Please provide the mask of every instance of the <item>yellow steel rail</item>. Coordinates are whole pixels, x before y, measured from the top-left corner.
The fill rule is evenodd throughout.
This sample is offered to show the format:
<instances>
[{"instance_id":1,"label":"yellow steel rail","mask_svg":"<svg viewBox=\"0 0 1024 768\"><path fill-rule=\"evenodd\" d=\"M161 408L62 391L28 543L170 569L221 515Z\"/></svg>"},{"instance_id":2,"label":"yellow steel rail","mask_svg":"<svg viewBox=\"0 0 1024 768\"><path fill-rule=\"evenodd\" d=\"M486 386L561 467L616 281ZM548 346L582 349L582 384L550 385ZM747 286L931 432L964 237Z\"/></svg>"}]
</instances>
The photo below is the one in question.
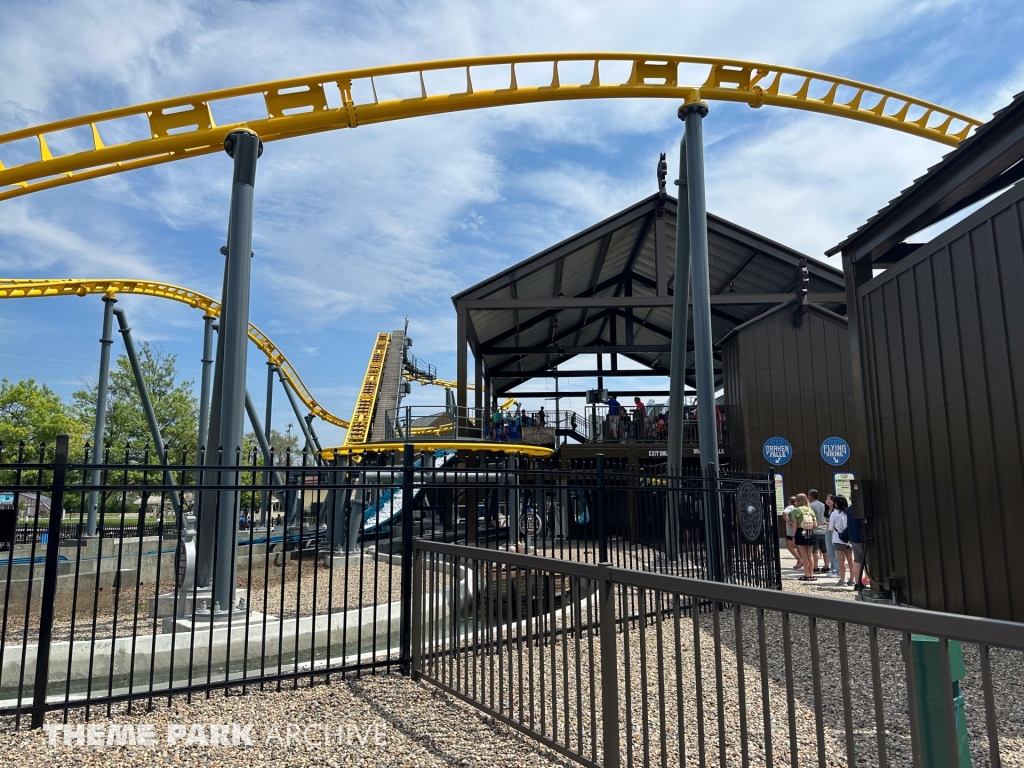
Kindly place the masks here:
<instances>
[{"instance_id":1,"label":"yellow steel rail","mask_svg":"<svg viewBox=\"0 0 1024 768\"><path fill-rule=\"evenodd\" d=\"M454 389L458 386L456 381L446 380L440 379L435 377L431 378L422 374L406 372L402 374L407 381L414 381L419 383L423 386L432 385L440 386L446 389ZM467 389L474 390L475 386L471 384L467 384Z\"/></svg>"},{"instance_id":2,"label":"yellow steel rail","mask_svg":"<svg viewBox=\"0 0 1024 768\"><path fill-rule=\"evenodd\" d=\"M431 450L484 451L493 452L516 453L539 457L546 457L554 455L553 449L535 445L473 441L417 441L413 444L416 449ZM401 451L406 443L400 442L386 442L352 446L345 445L338 447L324 448L320 455L327 460L333 460L337 452L343 455L383 451Z\"/></svg>"},{"instance_id":3,"label":"yellow steel rail","mask_svg":"<svg viewBox=\"0 0 1024 768\"><path fill-rule=\"evenodd\" d=\"M377 337L363 382L358 395L344 445L345 449L366 443L368 439L386 355L390 340L390 334L380 332Z\"/></svg>"},{"instance_id":4,"label":"yellow steel rail","mask_svg":"<svg viewBox=\"0 0 1024 768\"><path fill-rule=\"evenodd\" d=\"M745 103L755 108L767 105L811 111L870 123L955 146L982 122L968 116L898 92L848 79L796 68L724 58L623 53L558 53L453 59L336 72L211 91L62 120L0 134L0 160L11 143L28 139L36 145L35 159L5 168L0 163L0 200L92 178L219 151L228 132L244 126L258 133L264 142L332 130L420 116L499 106L550 101L611 98L665 98L679 101L714 100ZM215 119L222 101L255 95L262 96L263 104L249 121L219 125ZM127 122L144 122L149 134L125 141ZM49 145L73 147L64 154L54 154ZM443 87L454 78L461 84L454 92Z\"/></svg>"},{"instance_id":5,"label":"yellow steel rail","mask_svg":"<svg viewBox=\"0 0 1024 768\"><path fill-rule=\"evenodd\" d=\"M150 281L119 279L0 279L0 299L70 296L85 296L91 294L115 295L119 293L133 295L146 295L177 301L203 311L206 316L219 317L221 309L219 302L198 292L170 284ZM269 361L279 367L287 383L313 415L339 427L348 428L348 422L334 415L321 406L311 394L281 350L262 332L254 324L249 323L248 337L267 357Z\"/></svg>"}]
</instances>

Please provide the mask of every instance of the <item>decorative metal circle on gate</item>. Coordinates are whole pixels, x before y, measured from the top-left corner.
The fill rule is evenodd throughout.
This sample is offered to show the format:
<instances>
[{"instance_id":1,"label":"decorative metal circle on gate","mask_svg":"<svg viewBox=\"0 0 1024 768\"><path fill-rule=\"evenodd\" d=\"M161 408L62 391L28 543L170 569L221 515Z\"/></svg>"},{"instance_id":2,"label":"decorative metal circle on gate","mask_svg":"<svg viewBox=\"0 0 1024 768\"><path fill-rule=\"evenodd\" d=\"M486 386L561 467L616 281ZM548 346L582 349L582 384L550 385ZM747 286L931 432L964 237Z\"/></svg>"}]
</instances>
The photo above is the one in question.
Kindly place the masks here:
<instances>
[{"instance_id":1,"label":"decorative metal circle on gate","mask_svg":"<svg viewBox=\"0 0 1024 768\"><path fill-rule=\"evenodd\" d=\"M759 492L752 481L744 481L739 486L736 493L736 498L738 510L738 523L745 540L749 543L756 543L760 539L763 529L763 509Z\"/></svg>"}]
</instances>

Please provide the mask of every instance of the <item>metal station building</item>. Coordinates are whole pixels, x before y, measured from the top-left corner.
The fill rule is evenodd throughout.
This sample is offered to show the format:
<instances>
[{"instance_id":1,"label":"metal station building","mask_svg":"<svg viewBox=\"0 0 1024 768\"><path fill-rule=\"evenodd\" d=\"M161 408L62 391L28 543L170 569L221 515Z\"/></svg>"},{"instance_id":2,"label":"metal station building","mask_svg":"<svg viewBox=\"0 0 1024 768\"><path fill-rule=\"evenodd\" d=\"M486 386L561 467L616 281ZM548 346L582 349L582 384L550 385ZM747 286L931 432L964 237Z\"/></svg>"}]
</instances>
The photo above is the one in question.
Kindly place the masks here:
<instances>
[{"instance_id":1,"label":"metal station building","mask_svg":"<svg viewBox=\"0 0 1024 768\"><path fill-rule=\"evenodd\" d=\"M675 253L676 199L666 194L662 173L658 193L452 297L457 314L458 344L457 404L472 411L491 412L503 398L551 398L555 392L536 393L522 388L534 378L555 379L558 396L582 398L587 392L571 384L580 379L594 380L629 408L634 399L669 395L664 380L669 376ZM787 438L794 447L793 475L785 480L786 491L833 487L831 469L818 457L821 440L845 429L845 416L838 426L829 407L818 407L816 361L849 357L845 324L845 285L840 271L720 217L708 214L709 259L716 390L725 387L724 417L717 426L722 466L761 472L772 468L760 453L763 441L777 434ZM584 466L599 452L614 464L636 466L666 462L666 436L642 435L623 429L615 440L587 417L569 425L563 416L557 423L562 466ZM773 317L790 325L796 364L804 367L804 395L779 403L776 379L746 375L779 349L759 332ZM682 459L695 469L700 466L696 422L685 424ZM792 413L775 419L757 417L747 405L766 399ZM617 377L660 377L659 386L637 390L617 389ZM578 355L594 355L592 367L560 371L559 366ZM832 385L839 406L851 399L848 374ZM693 330L690 324L685 379L692 385L694 373ZM820 321L833 330L824 334Z\"/></svg>"},{"instance_id":2,"label":"metal station building","mask_svg":"<svg viewBox=\"0 0 1024 768\"><path fill-rule=\"evenodd\" d=\"M862 503L868 524L868 559L873 578L913 606L1024 622L1024 559L1016 554L1024 489L1024 317L1019 309L1024 290L1024 171L1024 93L1015 99L830 253L842 253L848 299L855 410L855 444L867 447L852 462L866 491ZM998 194L961 221L925 243L909 239L927 227Z\"/></svg>"}]
</instances>

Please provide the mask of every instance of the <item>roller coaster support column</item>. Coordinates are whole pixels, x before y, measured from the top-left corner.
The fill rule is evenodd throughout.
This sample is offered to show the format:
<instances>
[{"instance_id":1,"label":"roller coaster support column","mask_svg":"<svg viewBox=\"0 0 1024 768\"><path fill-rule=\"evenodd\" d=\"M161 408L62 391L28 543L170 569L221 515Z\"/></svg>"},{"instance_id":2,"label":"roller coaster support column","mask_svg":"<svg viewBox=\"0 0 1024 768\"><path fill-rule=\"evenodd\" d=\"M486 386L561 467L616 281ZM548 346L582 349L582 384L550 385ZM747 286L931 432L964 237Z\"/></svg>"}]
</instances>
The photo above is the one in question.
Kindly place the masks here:
<instances>
[{"instance_id":1,"label":"roller coaster support column","mask_svg":"<svg viewBox=\"0 0 1024 768\"><path fill-rule=\"evenodd\" d=\"M456 421L456 435L465 435L466 424L468 377L468 313L464 307L460 306L457 309L457 354Z\"/></svg>"},{"instance_id":2,"label":"roller coaster support column","mask_svg":"<svg viewBox=\"0 0 1024 768\"><path fill-rule=\"evenodd\" d=\"M93 444L92 464L98 466L103 462L104 450L105 416L109 378L110 348L113 342L112 336L113 310L117 299L112 296L103 296L104 307L103 330L101 340L101 354ZM98 491L94 490L89 493L86 536L91 537L96 536L98 512ZM100 480L100 470L94 469L91 474L90 484L98 487Z\"/></svg>"},{"instance_id":3,"label":"roller coaster support column","mask_svg":"<svg viewBox=\"0 0 1024 768\"><path fill-rule=\"evenodd\" d=\"M683 104L678 114L685 122L686 139L685 144L687 193L690 245L689 251L692 274L692 286L699 445L702 465L714 470L706 480L709 503L705 507L705 532L709 558L709 576L716 581L723 581L721 550L722 538L722 522L720 516L710 514L718 506L712 503L711 495L717 492L715 485L718 467L718 448L716 427L715 396L710 299L710 285L702 126L702 121L708 112L707 105L699 101ZM672 402L672 407L677 416L681 415L681 403Z\"/></svg>"},{"instance_id":4,"label":"roller coaster support column","mask_svg":"<svg viewBox=\"0 0 1024 768\"><path fill-rule=\"evenodd\" d=\"M685 394L685 379L687 348L690 283L690 242L687 179L686 136L684 132L680 145L674 276L675 288L673 300L670 371L670 406L675 409L675 414L682 414ZM678 559L680 506L679 501L681 495L678 491L670 495L671 501L666 510L666 557L671 561ZM669 418L668 473L670 477L680 477L682 470L683 418Z\"/></svg>"},{"instance_id":5,"label":"roller coaster support column","mask_svg":"<svg viewBox=\"0 0 1024 768\"><path fill-rule=\"evenodd\" d=\"M271 447L266 434L260 423L255 407L247 390L245 396L245 408L249 418L257 443L259 446L264 459L264 465L267 467L273 467ZM284 488L285 484L283 476L277 471L263 473L266 477L273 476L273 483L279 487Z\"/></svg>"},{"instance_id":6,"label":"roller coaster support column","mask_svg":"<svg viewBox=\"0 0 1024 768\"><path fill-rule=\"evenodd\" d=\"M312 423L314 417L313 413L309 413L303 418L306 424L309 432L312 447L318 456L323 449L319 440Z\"/></svg>"},{"instance_id":7,"label":"roller coaster support column","mask_svg":"<svg viewBox=\"0 0 1024 768\"><path fill-rule=\"evenodd\" d=\"M243 440L244 429L252 242L253 199L257 160L262 150L262 142L256 134L246 129L230 132L224 143L225 150L234 162L233 178L228 233L228 253L225 271L225 292L218 346L223 349L223 377L220 408L220 444L224 449L224 461L232 461ZM216 539L217 558L214 564L213 596L214 606L222 611L233 611L235 607L238 503L240 494L230 486L237 484L236 472L221 472L221 483L226 487L221 493Z\"/></svg>"},{"instance_id":8,"label":"roller coaster support column","mask_svg":"<svg viewBox=\"0 0 1024 768\"><path fill-rule=\"evenodd\" d=\"M272 417L273 386L274 382L274 363L268 360L267 364L268 368L266 402L264 427L268 441L272 433L271 421ZM261 495L261 506L260 525L267 525L269 513L269 495L266 490ZM264 483L269 485L269 474L264 472Z\"/></svg>"},{"instance_id":9,"label":"roller coaster support column","mask_svg":"<svg viewBox=\"0 0 1024 768\"><path fill-rule=\"evenodd\" d=\"M165 447L145 381L143 371L134 344L124 310L119 308L114 308L112 314L116 315L136 384L154 444L155 449L160 465L167 466ZM177 491L171 489L169 493L176 520L180 520L181 509ZM164 483L168 486L174 486L174 481L170 471L165 469L164 474Z\"/></svg>"},{"instance_id":10,"label":"roller coaster support column","mask_svg":"<svg viewBox=\"0 0 1024 768\"><path fill-rule=\"evenodd\" d=\"M207 444L210 412L211 367L214 362L213 353L213 341L215 317L211 315L204 315L204 334L201 382L199 428L199 437L198 444L200 448Z\"/></svg>"},{"instance_id":11,"label":"roller coaster support column","mask_svg":"<svg viewBox=\"0 0 1024 768\"><path fill-rule=\"evenodd\" d=\"M303 433L307 450L313 453L316 463L320 464L319 455L316 451L316 444L313 436L310 431L310 426L306 419L301 413L298 401L291 388L287 384L283 372L280 368L277 368L279 379L291 405L297 421Z\"/></svg>"}]
</instances>

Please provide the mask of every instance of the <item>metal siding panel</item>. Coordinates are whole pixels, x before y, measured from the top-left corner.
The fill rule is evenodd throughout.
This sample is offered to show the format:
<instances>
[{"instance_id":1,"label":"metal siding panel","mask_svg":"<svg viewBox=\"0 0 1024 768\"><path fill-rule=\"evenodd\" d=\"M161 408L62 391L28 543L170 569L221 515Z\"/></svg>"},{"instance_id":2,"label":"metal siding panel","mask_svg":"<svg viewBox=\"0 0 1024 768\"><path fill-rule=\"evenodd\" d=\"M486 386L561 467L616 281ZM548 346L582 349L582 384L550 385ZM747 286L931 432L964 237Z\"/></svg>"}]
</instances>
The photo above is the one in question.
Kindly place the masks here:
<instances>
[{"instance_id":1,"label":"metal siding panel","mask_svg":"<svg viewBox=\"0 0 1024 768\"><path fill-rule=\"evenodd\" d=\"M908 409L906 368L901 329L902 319L900 309L900 299L897 282L891 281L882 287L888 347L888 367L891 385L892 408L895 416L907 413Z\"/></svg>"},{"instance_id":2,"label":"metal siding panel","mask_svg":"<svg viewBox=\"0 0 1024 768\"><path fill-rule=\"evenodd\" d=\"M878 420L893 416L893 409L891 389L891 376L889 364L888 341L886 330L886 314L884 310L883 296L881 291L876 291L869 295L868 299L873 320L872 326L873 336L872 342L873 362L872 369L875 373L877 416Z\"/></svg>"},{"instance_id":3,"label":"metal siding panel","mask_svg":"<svg viewBox=\"0 0 1024 768\"><path fill-rule=\"evenodd\" d=\"M1004 315L1007 339L1007 354L1014 386L1024 385L1024 312L1020 311L1018 302L1024 295L1024 245L1022 241L1020 218L1020 204L998 214L993 220L995 246L998 259L999 281L1007 309Z\"/></svg>"},{"instance_id":4,"label":"metal siding panel","mask_svg":"<svg viewBox=\"0 0 1024 768\"><path fill-rule=\"evenodd\" d=\"M961 366L959 330L957 326L955 292L949 250L943 249L932 258L932 274L937 312L939 339L939 347L942 357L942 379L946 402L960 401L964 400L963 370Z\"/></svg>"},{"instance_id":5,"label":"metal siding panel","mask_svg":"<svg viewBox=\"0 0 1024 768\"><path fill-rule=\"evenodd\" d=\"M916 266L913 272L916 287L917 311L917 322L920 340L921 362L921 374L924 384L926 407L932 407L945 403L945 392L943 376L942 353L939 334L935 285L932 272L933 263L929 260Z\"/></svg>"},{"instance_id":6,"label":"metal siding panel","mask_svg":"<svg viewBox=\"0 0 1024 768\"><path fill-rule=\"evenodd\" d=\"M986 394L967 399L966 405L970 434L970 448L973 455L974 469L975 504L980 511L979 521L985 557L979 562L985 573L986 593L990 618L1009 619L1009 588L1007 574L1004 530L1000 523L999 497L996 489L994 437L991 428L991 416L989 398Z\"/></svg>"},{"instance_id":7,"label":"metal siding panel","mask_svg":"<svg viewBox=\"0 0 1024 768\"><path fill-rule=\"evenodd\" d=\"M959 328L965 398L970 399L985 394L987 388L981 326L974 269L969 236L965 235L951 244L950 251L955 298L955 315Z\"/></svg>"},{"instance_id":8,"label":"metal siding panel","mask_svg":"<svg viewBox=\"0 0 1024 768\"><path fill-rule=\"evenodd\" d=\"M828 358L822 319L812 313L803 322L810 338L812 359L808 368L814 378L814 398L816 435L814 441L817 446L826 438L833 435L828 394ZM832 483L821 489L823 499Z\"/></svg>"},{"instance_id":9,"label":"metal siding panel","mask_svg":"<svg viewBox=\"0 0 1024 768\"><path fill-rule=\"evenodd\" d=\"M936 526L943 560L942 579L947 611L961 613L966 610L964 576L964 562L959 529L955 493L946 408L944 404L930 407L926 411L930 440L931 470L934 490L933 505L936 516Z\"/></svg>"},{"instance_id":10,"label":"metal siding panel","mask_svg":"<svg viewBox=\"0 0 1024 768\"><path fill-rule=\"evenodd\" d=\"M961 564L965 590L965 602L968 614L987 615L986 579L984 569L979 567L986 555L981 533L982 523L978 513L978 499L972 459L966 402L959 400L947 404L947 412L954 493L953 503L957 513L957 521L963 559ZM987 531L991 535L998 535L993 531Z\"/></svg>"},{"instance_id":11,"label":"metal siding panel","mask_svg":"<svg viewBox=\"0 0 1024 768\"><path fill-rule=\"evenodd\" d=\"M890 489L892 500L898 499L902 512L906 549L906 570L909 601L913 604L938 610L942 608L931 588L925 567L923 529L926 524L920 509L915 462L915 447L910 415L906 410L894 416L895 437L894 455L898 468L898 482Z\"/></svg>"},{"instance_id":12,"label":"metal siding panel","mask_svg":"<svg viewBox=\"0 0 1024 768\"><path fill-rule=\"evenodd\" d=\"M815 395L813 356L810 334L805 326L800 329L794 329L793 334L798 364L794 370L800 371L797 377L799 384L801 415L801 429L798 436L798 444L794 444L794 454L799 454L800 460L799 465L805 476L808 489L812 488L821 491L822 487L820 467L823 463L818 454L818 435ZM805 417L809 410L812 418Z\"/></svg>"},{"instance_id":13,"label":"metal siding panel","mask_svg":"<svg viewBox=\"0 0 1024 768\"><path fill-rule=\"evenodd\" d=\"M970 232L970 242L973 255L980 323L981 345L985 361L984 369L987 377L987 393L1008 392L1012 386L1007 349L1006 331L998 264L991 221L987 221Z\"/></svg>"},{"instance_id":14,"label":"metal siding panel","mask_svg":"<svg viewBox=\"0 0 1024 768\"><path fill-rule=\"evenodd\" d=\"M904 355L903 359L907 386L907 407L909 411L921 410L926 407L925 379L923 373L924 365L922 354L916 280L916 271L907 271L894 282L897 287L900 307L900 323Z\"/></svg>"},{"instance_id":15,"label":"metal siding panel","mask_svg":"<svg viewBox=\"0 0 1024 768\"><path fill-rule=\"evenodd\" d=\"M884 495L887 515L889 519L888 533L890 540L891 573L902 577L905 585L908 575L908 554L906 517L901 497L901 485L899 452L895 416L888 416L880 420L880 434L882 441L879 447L882 469L880 478L882 495Z\"/></svg>"},{"instance_id":16,"label":"metal siding panel","mask_svg":"<svg viewBox=\"0 0 1024 768\"><path fill-rule=\"evenodd\" d=\"M1006 573L1005 582L1008 590L1006 610L1002 618L1018 621L1024 620L1024 559L1017 554L1016 536L1009 533L1020 527L1021 512L1020 505L1024 495L1021 468L1022 464L1018 440L1017 424L1013 391L1004 391L991 394L991 399L994 464L997 501L992 513L1000 518L1000 529L1004 534L993 537L992 546L1002 546Z\"/></svg>"}]
</instances>

